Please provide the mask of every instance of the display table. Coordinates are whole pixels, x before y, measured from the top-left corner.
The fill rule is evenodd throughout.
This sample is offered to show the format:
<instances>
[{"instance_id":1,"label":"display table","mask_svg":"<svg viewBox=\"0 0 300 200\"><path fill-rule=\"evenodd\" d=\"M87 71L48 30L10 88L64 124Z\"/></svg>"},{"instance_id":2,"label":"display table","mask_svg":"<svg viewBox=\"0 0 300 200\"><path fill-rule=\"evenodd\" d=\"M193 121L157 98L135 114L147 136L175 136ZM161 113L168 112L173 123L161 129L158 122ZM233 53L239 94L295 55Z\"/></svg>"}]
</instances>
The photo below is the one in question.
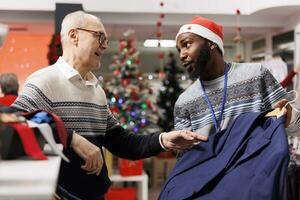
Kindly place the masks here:
<instances>
[{"instance_id":1,"label":"display table","mask_svg":"<svg viewBox=\"0 0 300 200\"><path fill-rule=\"evenodd\" d=\"M0 200L9 199L20 200L18 199L35 200L47 200L52 199L54 193L56 188L57 180L60 166L61 158L57 156L49 156L47 160L43 161L31 160L22 160L0 161Z\"/></svg>"},{"instance_id":2,"label":"display table","mask_svg":"<svg viewBox=\"0 0 300 200\"><path fill-rule=\"evenodd\" d=\"M138 200L148 200L148 175L144 173L142 175L134 176L128 176L114 175L110 176L111 181L114 182L137 182L138 188Z\"/></svg>"}]
</instances>

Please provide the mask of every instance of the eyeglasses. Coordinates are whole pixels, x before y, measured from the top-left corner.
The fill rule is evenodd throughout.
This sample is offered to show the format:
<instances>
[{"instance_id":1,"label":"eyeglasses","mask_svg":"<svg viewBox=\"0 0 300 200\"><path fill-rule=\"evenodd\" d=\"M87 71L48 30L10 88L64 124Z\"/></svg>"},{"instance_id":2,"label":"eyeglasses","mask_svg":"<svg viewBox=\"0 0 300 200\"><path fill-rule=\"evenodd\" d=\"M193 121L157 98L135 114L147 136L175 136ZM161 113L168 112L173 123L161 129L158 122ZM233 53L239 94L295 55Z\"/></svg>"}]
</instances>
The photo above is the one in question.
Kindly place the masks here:
<instances>
[{"instance_id":1,"label":"eyeglasses","mask_svg":"<svg viewBox=\"0 0 300 200\"><path fill-rule=\"evenodd\" d=\"M88 32L93 34L98 37L98 41L100 46L108 45L108 40L104 32L100 31L96 31L82 28L77 28L75 29L80 30Z\"/></svg>"}]
</instances>

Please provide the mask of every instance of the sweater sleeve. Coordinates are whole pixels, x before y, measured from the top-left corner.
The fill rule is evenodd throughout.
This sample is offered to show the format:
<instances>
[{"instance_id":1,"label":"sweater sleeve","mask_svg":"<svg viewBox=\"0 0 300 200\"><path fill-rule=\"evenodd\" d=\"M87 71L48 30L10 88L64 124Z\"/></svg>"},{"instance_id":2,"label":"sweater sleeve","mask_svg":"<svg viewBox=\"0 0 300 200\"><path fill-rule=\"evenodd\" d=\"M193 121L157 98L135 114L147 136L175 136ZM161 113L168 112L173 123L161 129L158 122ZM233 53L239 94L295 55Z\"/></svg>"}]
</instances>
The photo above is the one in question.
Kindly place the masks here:
<instances>
[{"instance_id":1,"label":"sweater sleeve","mask_svg":"<svg viewBox=\"0 0 300 200\"><path fill-rule=\"evenodd\" d=\"M159 133L155 133L146 135L139 135L131 133L123 128L119 125L115 126L115 127L108 130L107 131L104 138L104 147L108 149L112 153L117 156L123 158L133 160L146 158L157 154L158 153L164 151L162 147L159 142Z\"/></svg>"}]
</instances>

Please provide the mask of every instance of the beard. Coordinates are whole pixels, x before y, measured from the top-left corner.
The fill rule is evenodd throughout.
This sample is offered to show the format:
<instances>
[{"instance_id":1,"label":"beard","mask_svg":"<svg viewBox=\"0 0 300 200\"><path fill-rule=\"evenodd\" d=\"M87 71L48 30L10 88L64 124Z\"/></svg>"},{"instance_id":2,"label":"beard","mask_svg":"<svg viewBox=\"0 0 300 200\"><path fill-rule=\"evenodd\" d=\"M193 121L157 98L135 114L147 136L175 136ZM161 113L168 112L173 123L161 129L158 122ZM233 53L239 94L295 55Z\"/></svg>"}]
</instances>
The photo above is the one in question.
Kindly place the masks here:
<instances>
[{"instance_id":1,"label":"beard","mask_svg":"<svg viewBox=\"0 0 300 200\"><path fill-rule=\"evenodd\" d=\"M202 46L199 51L199 55L196 61L195 60L194 68L189 74L190 78L194 80L200 77L201 75L201 74L205 73L207 66L207 65L211 58L211 55L208 41L205 41L205 42Z\"/></svg>"}]
</instances>

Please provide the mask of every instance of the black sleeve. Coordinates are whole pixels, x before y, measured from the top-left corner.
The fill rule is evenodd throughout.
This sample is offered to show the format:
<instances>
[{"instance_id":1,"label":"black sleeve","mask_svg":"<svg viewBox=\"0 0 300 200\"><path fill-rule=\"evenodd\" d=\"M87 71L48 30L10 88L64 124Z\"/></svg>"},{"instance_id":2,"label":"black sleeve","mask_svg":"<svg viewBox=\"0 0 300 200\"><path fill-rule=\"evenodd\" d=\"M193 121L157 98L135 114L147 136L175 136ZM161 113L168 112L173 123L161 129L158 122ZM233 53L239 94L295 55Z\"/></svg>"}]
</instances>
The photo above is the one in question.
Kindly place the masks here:
<instances>
[{"instance_id":1,"label":"black sleeve","mask_svg":"<svg viewBox=\"0 0 300 200\"><path fill-rule=\"evenodd\" d=\"M132 160L141 159L155 155L160 152L164 151L159 142L159 133L155 133L146 135L139 135L131 133L120 126L115 126L115 127L107 131L104 140L104 147L108 149L111 153L119 157Z\"/></svg>"}]
</instances>

